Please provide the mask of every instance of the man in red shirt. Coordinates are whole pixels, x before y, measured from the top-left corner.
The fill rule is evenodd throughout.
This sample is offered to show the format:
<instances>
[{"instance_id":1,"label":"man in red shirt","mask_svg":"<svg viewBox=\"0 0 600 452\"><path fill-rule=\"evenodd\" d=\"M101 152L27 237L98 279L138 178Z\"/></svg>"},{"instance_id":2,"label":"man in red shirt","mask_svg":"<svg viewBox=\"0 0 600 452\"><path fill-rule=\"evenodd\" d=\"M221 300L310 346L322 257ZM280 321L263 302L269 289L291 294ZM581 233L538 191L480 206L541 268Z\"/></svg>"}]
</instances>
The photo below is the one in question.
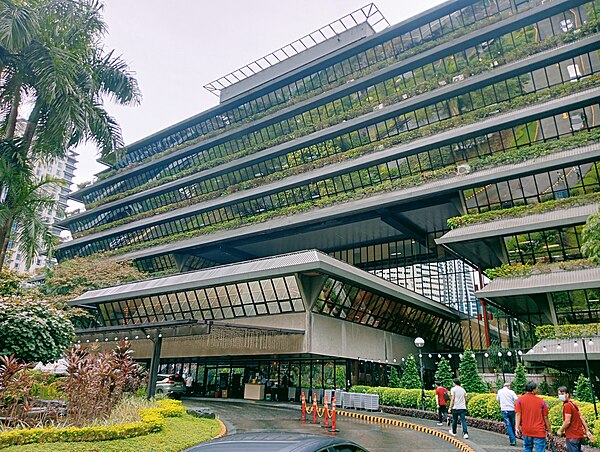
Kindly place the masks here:
<instances>
[{"instance_id":1,"label":"man in red shirt","mask_svg":"<svg viewBox=\"0 0 600 452\"><path fill-rule=\"evenodd\" d=\"M447 397L449 400L449 394L447 389L442 386L441 382L435 381L436 387L435 393L438 410L438 426L442 426L444 421L444 414L445 416L445 422L449 425L450 423L450 419L448 415L447 406Z\"/></svg>"},{"instance_id":2,"label":"man in red shirt","mask_svg":"<svg viewBox=\"0 0 600 452\"><path fill-rule=\"evenodd\" d=\"M580 412L578 406L570 399L571 395L569 391L565 386L558 387L558 397L563 403L562 415L563 417L563 423L557 433L560 436L565 433L568 452L581 452L584 438L586 435L590 441L594 441L594 437L591 433L587 424Z\"/></svg>"},{"instance_id":3,"label":"man in red shirt","mask_svg":"<svg viewBox=\"0 0 600 452\"><path fill-rule=\"evenodd\" d=\"M546 402L542 399L536 396L537 386L535 382L530 381L526 383L525 389L526 393L519 397L515 405L516 419L515 426L515 430L518 436L522 432L525 452L533 452L534 446L536 452L545 452L546 446L546 437L551 435L551 427L548 415L549 411Z\"/></svg>"}]
</instances>

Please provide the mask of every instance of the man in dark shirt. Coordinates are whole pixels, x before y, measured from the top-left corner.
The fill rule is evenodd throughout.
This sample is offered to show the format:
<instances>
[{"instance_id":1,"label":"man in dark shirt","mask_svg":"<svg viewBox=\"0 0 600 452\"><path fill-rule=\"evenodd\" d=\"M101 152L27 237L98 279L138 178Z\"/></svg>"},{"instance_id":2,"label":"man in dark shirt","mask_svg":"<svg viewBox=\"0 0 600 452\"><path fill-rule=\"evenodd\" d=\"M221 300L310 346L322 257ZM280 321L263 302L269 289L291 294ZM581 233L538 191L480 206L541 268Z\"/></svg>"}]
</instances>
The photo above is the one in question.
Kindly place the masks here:
<instances>
[{"instance_id":1,"label":"man in dark shirt","mask_svg":"<svg viewBox=\"0 0 600 452\"><path fill-rule=\"evenodd\" d=\"M586 435L590 441L594 441L594 437L591 433L585 420L581 414L577 405L572 401L570 391L564 386L558 387L558 397L563 403L562 415L563 419L563 425L558 429L557 435L565 434L567 447L567 452L581 452L584 438Z\"/></svg>"},{"instance_id":2,"label":"man in dark shirt","mask_svg":"<svg viewBox=\"0 0 600 452\"><path fill-rule=\"evenodd\" d=\"M537 386L535 382L530 381L526 383L525 389L526 393L519 397L515 405L516 419L515 429L518 436L522 432L525 452L533 452L534 446L536 452L545 452L546 446L546 437L551 435L551 427L548 415L549 411L546 402L541 398L536 396Z\"/></svg>"}]
</instances>

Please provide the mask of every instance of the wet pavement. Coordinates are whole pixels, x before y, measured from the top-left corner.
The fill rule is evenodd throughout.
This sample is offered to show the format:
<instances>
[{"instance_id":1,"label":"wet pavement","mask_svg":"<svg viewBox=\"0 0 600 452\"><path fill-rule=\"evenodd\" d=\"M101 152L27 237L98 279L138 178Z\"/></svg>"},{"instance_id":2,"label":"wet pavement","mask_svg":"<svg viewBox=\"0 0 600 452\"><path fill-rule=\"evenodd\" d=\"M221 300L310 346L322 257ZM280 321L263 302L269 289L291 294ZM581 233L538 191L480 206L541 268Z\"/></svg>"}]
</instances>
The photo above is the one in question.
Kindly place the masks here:
<instances>
[{"instance_id":1,"label":"wet pavement","mask_svg":"<svg viewBox=\"0 0 600 452\"><path fill-rule=\"evenodd\" d=\"M267 431L281 431L298 432L310 434L331 435L319 426L300 422L300 406L284 403L243 401L238 400L187 399L183 401L186 407L206 407L214 411L217 416L226 424L229 434L237 433ZM338 417L337 427L340 431L337 436L357 443L371 452L398 451L402 450L421 451L438 451L457 450L453 445L439 438L420 432L408 429L368 422L345 417ZM378 415L382 413L372 413Z\"/></svg>"}]
</instances>

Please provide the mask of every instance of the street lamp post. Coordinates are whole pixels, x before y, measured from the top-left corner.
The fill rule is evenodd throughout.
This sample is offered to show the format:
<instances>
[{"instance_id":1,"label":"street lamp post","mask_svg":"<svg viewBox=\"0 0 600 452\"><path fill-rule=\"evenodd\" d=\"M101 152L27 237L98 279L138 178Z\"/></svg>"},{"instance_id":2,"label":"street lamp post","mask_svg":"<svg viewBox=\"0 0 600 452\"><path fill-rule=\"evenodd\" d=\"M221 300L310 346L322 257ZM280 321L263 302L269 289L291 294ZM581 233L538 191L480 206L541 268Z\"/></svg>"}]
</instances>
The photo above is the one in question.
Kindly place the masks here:
<instances>
[{"instance_id":1,"label":"street lamp post","mask_svg":"<svg viewBox=\"0 0 600 452\"><path fill-rule=\"evenodd\" d=\"M420 370L422 395L421 400L421 406L422 410L425 410L425 401L424 378L424 372L423 365L422 354L421 350L425 344L424 338L418 337L414 341L415 346L419 349Z\"/></svg>"},{"instance_id":2,"label":"street lamp post","mask_svg":"<svg viewBox=\"0 0 600 452\"><path fill-rule=\"evenodd\" d=\"M586 365L587 375L590 382L593 402L596 420L598 417L598 413L596 404L595 393L595 389L594 384L590 370L585 338L582 338L582 342L585 361ZM590 341L590 345L594 344L593 343L591 338Z\"/></svg>"}]
</instances>

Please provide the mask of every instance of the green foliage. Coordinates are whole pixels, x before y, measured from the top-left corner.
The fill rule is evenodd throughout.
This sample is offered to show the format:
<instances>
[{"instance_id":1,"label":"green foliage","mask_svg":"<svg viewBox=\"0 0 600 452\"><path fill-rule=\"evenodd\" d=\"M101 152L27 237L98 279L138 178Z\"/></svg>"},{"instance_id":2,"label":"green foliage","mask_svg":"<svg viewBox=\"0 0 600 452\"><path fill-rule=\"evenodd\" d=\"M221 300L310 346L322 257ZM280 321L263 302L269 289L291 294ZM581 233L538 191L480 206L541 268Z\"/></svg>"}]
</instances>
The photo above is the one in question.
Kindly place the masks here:
<instances>
[{"instance_id":1,"label":"green foliage","mask_svg":"<svg viewBox=\"0 0 600 452\"><path fill-rule=\"evenodd\" d=\"M396 366L392 366L390 373L389 382L389 387L394 388L400 388L401 386L401 382Z\"/></svg>"},{"instance_id":2,"label":"green foliage","mask_svg":"<svg viewBox=\"0 0 600 452\"><path fill-rule=\"evenodd\" d=\"M112 441L120 439L126 439L158 432L164 429L166 424L166 418L171 417L191 417L185 414L185 410L181 402L172 400L160 400L155 403L155 407L139 409L141 421L115 425L103 426L94 426L59 428L54 427L8 430L0 434L0 447L5 447L11 445L21 445L33 443L80 442L97 441ZM201 419L197 421L198 426L205 424L210 425L210 436L203 438L206 440L217 435L219 428L218 421ZM184 432L188 435L193 432ZM49 450L47 445L44 450ZM57 450L53 445L52 450Z\"/></svg>"},{"instance_id":3,"label":"green foliage","mask_svg":"<svg viewBox=\"0 0 600 452\"><path fill-rule=\"evenodd\" d=\"M600 264L600 212L596 213L596 214L589 216L582 231L582 242L583 242L581 250L583 255L589 259L592 262L596 264Z\"/></svg>"},{"instance_id":4,"label":"green foliage","mask_svg":"<svg viewBox=\"0 0 600 452\"><path fill-rule=\"evenodd\" d=\"M72 259L63 261L48 271L45 282L39 289L43 296L58 306L65 306L66 302L73 299L87 291L145 279L147 275L141 272L129 262L117 262L99 255L93 255L86 257L76 257Z\"/></svg>"},{"instance_id":5,"label":"green foliage","mask_svg":"<svg viewBox=\"0 0 600 452\"><path fill-rule=\"evenodd\" d=\"M531 273L531 265L519 263L513 264L503 264L498 267L487 269L484 272L489 279L502 278L520 277L529 276Z\"/></svg>"},{"instance_id":6,"label":"green foliage","mask_svg":"<svg viewBox=\"0 0 600 452\"><path fill-rule=\"evenodd\" d=\"M578 259L559 262L547 263L533 265L517 263L512 265L508 264L504 264L499 267L497 267L485 270L485 274L491 279L500 278L527 277L536 274L540 274L549 273L555 271L572 271L595 267L597 265L586 259Z\"/></svg>"},{"instance_id":7,"label":"green foliage","mask_svg":"<svg viewBox=\"0 0 600 452\"><path fill-rule=\"evenodd\" d=\"M351 392L358 393L368 393L366 392L372 388L369 386L359 385L355 385L351 387L349 391Z\"/></svg>"},{"instance_id":8,"label":"green foliage","mask_svg":"<svg viewBox=\"0 0 600 452\"><path fill-rule=\"evenodd\" d=\"M501 421L502 419L499 402L496 399L496 394L476 394L468 400L467 408L470 416L486 419Z\"/></svg>"},{"instance_id":9,"label":"green foliage","mask_svg":"<svg viewBox=\"0 0 600 452\"><path fill-rule=\"evenodd\" d=\"M589 379L581 374L580 375L576 382L575 398L580 401L584 402L588 402L593 403L593 398L591 385Z\"/></svg>"},{"instance_id":10,"label":"green foliage","mask_svg":"<svg viewBox=\"0 0 600 452\"><path fill-rule=\"evenodd\" d=\"M545 379L538 385L537 390L537 394L540 395L548 395L550 390L550 387Z\"/></svg>"},{"instance_id":11,"label":"green foliage","mask_svg":"<svg viewBox=\"0 0 600 452\"><path fill-rule=\"evenodd\" d=\"M515 378L511 384L512 390L518 395L525 393L526 377L526 372L523 364L519 362L515 369Z\"/></svg>"},{"instance_id":12,"label":"green foliage","mask_svg":"<svg viewBox=\"0 0 600 452\"><path fill-rule=\"evenodd\" d=\"M477 367L477 363L473 353L470 350L466 349L460 362L459 369L461 384L467 393L485 393L488 389L478 372Z\"/></svg>"},{"instance_id":13,"label":"green foliage","mask_svg":"<svg viewBox=\"0 0 600 452\"><path fill-rule=\"evenodd\" d=\"M23 282L26 278L26 275L20 273L14 270L9 269L9 268L5 266L0 269L0 296L9 297L7 296L19 295L22 293L21 286Z\"/></svg>"},{"instance_id":14,"label":"green foliage","mask_svg":"<svg viewBox=\"0 0 600 452\"><path fill-rule=\"evenodd\" d=\"M437 381L441 382L442 386L449 390L452 386L453 374L449 361L443 357L437 362L437 367L434 378L436 382Z\"/></svg>"},{"instance_id":15,"label":"green foliage","mask_svg":"<svg viewBox=\"0 0 600 452\"><path fill-rule=\"evenodd\" d=\"M45 363L59 359L71 344L74 336L74 328L71 322L63 312L53 307L48 301L23 297L15 296L0 298L0 345L0 355L13 355L27 362L35 363L41 361Z\"/></svg>"},{"instance_id":16,"label":"green foliage","mask_svg":"<svg viewBox=\"0 0 600 452\"><path fill-rule=\"evenodd\" d=\"M412 354L409 354L406 360L406 363L404 371L400 380L400 387L407 389L420 389L422 386L422 384L417 365L415 358Z\"/></svg>"},{"instance_id":17,"label":"green foliage","mask_svg":"<svg viewBox=\"0 0 600 452\"><path fill-rule=\"evenodd\" d=\"M542 325L536 327L536 336L538 341L545 339L579 338L600 335L600 323L591 323L589 324L574 324L552 325Z\"/></svg>"}]
</instances>

